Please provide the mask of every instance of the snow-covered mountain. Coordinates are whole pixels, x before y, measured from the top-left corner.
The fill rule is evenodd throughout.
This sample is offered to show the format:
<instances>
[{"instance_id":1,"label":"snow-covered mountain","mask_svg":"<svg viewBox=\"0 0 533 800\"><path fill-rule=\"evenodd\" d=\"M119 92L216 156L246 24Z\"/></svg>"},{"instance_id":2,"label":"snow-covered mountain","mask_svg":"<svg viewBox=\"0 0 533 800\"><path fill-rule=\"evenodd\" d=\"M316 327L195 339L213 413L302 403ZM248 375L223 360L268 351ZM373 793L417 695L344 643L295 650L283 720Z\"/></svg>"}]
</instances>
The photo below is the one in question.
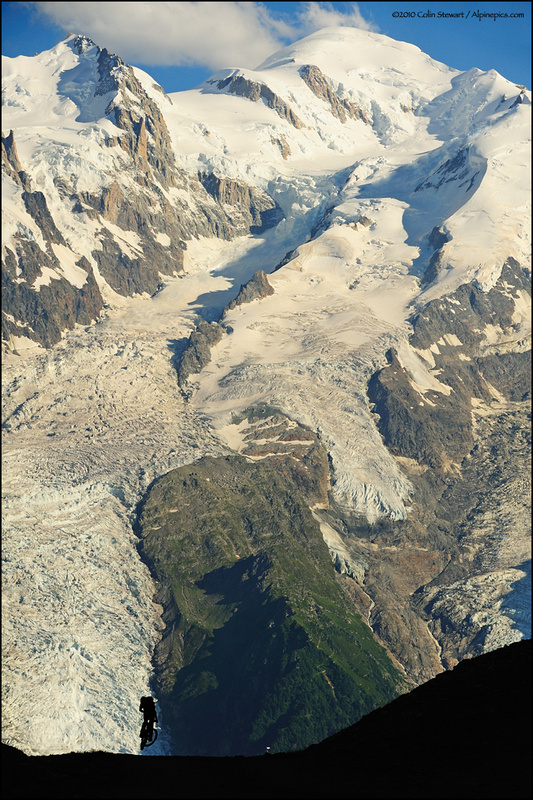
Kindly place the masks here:
<instances>
[{"instance_id":1,"label":"snow-covered mountain","mask_svg":"<svg viewBox=\"0 0 533 800\"><path fill-rule=\"evenodd\" d=\"M162 628L161 609L152 603L153 581L137 552L132 528L137 503L154 478L204 455L251 454L245 410L264 403L315 432L330 456L330 500L313 508L338 569L349 585L356 607L412 679L419 682L469 656L529 635L529 427L530 92L492 71L459 72L431 59L414 46L355 28L322 30L272 55L255 70L227 69L190 91L168 95L147 75L84 37L74 35L34 58L3 59L4 481L4 736L31 754L95 748L135 752L138 698L149 691L151 655ZM194 346L186 373L175 369Z\"/></svg>"}]
</instances>

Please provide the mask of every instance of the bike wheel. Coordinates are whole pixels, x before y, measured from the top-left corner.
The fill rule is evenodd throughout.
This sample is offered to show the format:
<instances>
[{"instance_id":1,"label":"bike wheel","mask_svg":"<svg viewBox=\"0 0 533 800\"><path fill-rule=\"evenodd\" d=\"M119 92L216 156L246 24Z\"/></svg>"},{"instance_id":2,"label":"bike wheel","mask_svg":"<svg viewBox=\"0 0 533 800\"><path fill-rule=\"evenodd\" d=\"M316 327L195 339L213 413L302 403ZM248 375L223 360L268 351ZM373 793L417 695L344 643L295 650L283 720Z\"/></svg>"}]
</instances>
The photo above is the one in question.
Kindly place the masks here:
<instances>
[{"instance_id":1,"label":"bike wheel","mask_svg":"<svg viewBox=\"0 0 533 800\"><path fill-rule=\"evenodd\" d=\"M145 741L144 746L145 747L149 747L151 746L156 742L158 734L157 729L154 729L153 734L153 738L149 741Z\"/></svg>"}]
</instances>

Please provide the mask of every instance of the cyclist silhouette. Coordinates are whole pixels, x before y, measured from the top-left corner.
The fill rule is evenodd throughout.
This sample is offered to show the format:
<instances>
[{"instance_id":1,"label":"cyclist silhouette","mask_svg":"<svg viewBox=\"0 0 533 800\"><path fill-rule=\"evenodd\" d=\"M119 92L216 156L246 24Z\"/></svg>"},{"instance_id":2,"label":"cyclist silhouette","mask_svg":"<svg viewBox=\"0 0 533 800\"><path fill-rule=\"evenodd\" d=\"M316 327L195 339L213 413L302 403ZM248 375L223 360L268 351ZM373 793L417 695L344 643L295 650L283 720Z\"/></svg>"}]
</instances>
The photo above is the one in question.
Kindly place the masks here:
<instances>
[{"instance_id":1,"label":"cyclist silhouette","mask_svg":"<svg viewBox=\"0 0 533 800\"><path fill-rule=\"evenodd\" d=\"M144 721L143 721L140 733L141 743L141 751L145 747L154 744L157 738L157 731L154 727L154 723L158 721L154 700L151 696L143 696L141 698L139 710L144 713Z\"/></svg>"}]
</instances>

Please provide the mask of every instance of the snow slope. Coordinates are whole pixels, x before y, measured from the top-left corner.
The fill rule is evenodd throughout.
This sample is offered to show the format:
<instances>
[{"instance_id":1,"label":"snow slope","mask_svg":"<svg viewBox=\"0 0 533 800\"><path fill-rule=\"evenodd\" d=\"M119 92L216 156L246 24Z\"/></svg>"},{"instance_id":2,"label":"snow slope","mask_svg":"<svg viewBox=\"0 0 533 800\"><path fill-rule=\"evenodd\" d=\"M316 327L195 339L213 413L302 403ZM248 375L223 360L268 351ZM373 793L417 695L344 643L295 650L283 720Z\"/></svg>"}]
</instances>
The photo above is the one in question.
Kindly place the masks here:
<instances>
[{"instance_id":1,"label":"snow slope","mask_svg":"<svg viewBox=\"0 0 533 800\"><path fill-rule=\"evenodd\" d=\"M201 373L193 402L219 426L226 428L233 414L253 402L266 399L322 432L335 468L337 500L374 519L381 513L404 517L410 488L375 434L364 389L369 374L380 365L389 345L399 346L409 332L405 323L413 310L469 281L487 290L493 286L507 256L526 264L530 253L528 235L530 106L522 91L493 71L459 73L428 58L416 47L357 30L331 29L315 34L275 54L254 71L238 71L250 84L267 85L290 104L305 127L299 130L286 121L281 130L278 113L264 104L228 94L222 72L194 91L173 97L174 107L167 117L179 135L175 147L190 148L188 160L266 186L289 217L275 229L278 240L303 217L303 225L322 224L326 230L298 248L298 256L269 278L275 295L234 310L225 320L234 332L216 347L211 365ZM319 67L340 95L358 102L372 122L334 119L326 103L301 83L300 68L309 62ZM447 237L440 256L447 265L433 284L421 291L419 280L433 250L428 237L436 227ZM183 108L196 126L213 113L219 139L212 145L213 116L207 126L200 157L192 150L197 127L188 127ZM272 164L272 146L266 138L274 130L281 131L294 154ZM448 392L422 361L411 355L425 386ZM325 198L316 213L317 198Z\"/></svg>"},{"instance_id":2,"label":"snow slope","mask_svg":"<svg viewBox=\"0 0 533 800\"><path fill-rule=\"evenodd\" d=\"M174 135L176 149L194 169L205 167L269 187L284 210L293 210L292 182L306 175L319 187L321 176L339 173L338 180L349 179L342 196L341 220L355 219L372 201L405 203L402 223L407 241L425 256L426 239L435 226L442 226L450 238L444 253L451 267L429 294L433 297L475 278L485 289L494 284L503 253L526 261L529 254L528 219L530 188L530 93L503 78L494 70L484 73L476 68L462 74L431 59L414 46L371 33L345 28L323 30L275 54L254 71L235 70L218 73L195 90L170 96L173 104L164 114ZM347 119L344 123L333 115L328 104L303 83L300 71L307 64L317 65L338 97L357 103L368 119ZM304 127L296 128L263 102L254 102L218 87L235 74L256 85L266 85L292 108ZM283 135L292 153L284 160L273 140Z\"/></svg>"}]
</instances>

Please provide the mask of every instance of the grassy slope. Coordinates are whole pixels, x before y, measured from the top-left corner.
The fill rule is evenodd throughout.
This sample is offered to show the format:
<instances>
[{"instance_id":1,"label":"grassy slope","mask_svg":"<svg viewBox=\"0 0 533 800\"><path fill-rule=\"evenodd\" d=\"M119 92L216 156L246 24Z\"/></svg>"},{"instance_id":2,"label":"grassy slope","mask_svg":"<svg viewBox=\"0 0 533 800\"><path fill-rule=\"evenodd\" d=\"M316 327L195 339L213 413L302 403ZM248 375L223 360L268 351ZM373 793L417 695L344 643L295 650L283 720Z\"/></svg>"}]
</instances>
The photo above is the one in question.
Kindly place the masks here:
<instances>
[{"instance_id":1,"label":"grassy slope","mask_svg":"<svg viewBox=\"0 0 533 800\"><path fill-rule=\"evenodd\" d=\"M382 647L359 617L335 579L333 566L318 526L297 488L266 460L255 464L237 456L220 459L208 458L173 471L156 482L146 499L140 516L143 554L161 585L167 628L156 656L157 692L178 753L202 755L256 754L269 746L273 752L301 749L349 725L374 708L390 701L403 688L402 679Z\"/></svg>"}]
</instances>

